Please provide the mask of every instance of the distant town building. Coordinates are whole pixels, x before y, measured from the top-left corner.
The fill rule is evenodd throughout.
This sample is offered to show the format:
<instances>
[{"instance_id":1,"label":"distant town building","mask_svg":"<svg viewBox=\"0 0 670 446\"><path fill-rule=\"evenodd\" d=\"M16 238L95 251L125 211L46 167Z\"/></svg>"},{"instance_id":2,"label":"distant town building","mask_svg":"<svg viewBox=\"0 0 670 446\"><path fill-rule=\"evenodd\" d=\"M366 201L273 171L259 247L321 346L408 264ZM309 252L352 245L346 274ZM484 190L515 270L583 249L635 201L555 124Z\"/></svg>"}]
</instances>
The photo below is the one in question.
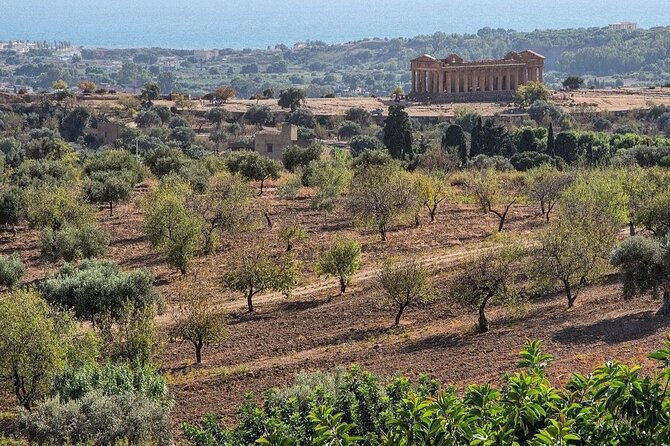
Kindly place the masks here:
<instances>
[{"instance_id":1,"label":"distant town building","mask_svg":"<svg viewBox=\"0 0 670 446\"><path fill-rule=\"evenodd\" d=\"M298 140L298 127L291 124L285 123L281 125L281 130L270 128L265 129L255 134L254 143L254 150L259 153L267 156L273 159L281 160L284 151L291 145L297 144Z\"/></svg>"},{"instance_id":2,"label":"distant town building","mask_svg":"<svg viewBox=\"0 0 670 446\"><path fill-rule=\"evenodd\" d=\"M637 23L631 22L619 22L615 23L609 24L609 29L614 30L633 30L637 29Z\"/></svg>"},{"instance_id":3,"label":"distant town building","mask_svg":"<svg viewBox=\"0 0 670 446\"><path fill-rule=\"evenodd\" d=\"M217 58L219 55L219 51L217 50L195 50L194 53L194 57L199 61L206 61Z\"/></svg>"},{"instance_id":4,"label":"distant town building","mask_svg":"<svg viewBox=\"0 0 670 446\"><path fill-rule=\"evenodd\" d=\"M425 99L435 101L478 101L507 100L511 98L519 86L532 82L543 82L544 56L529 50L519 52L509 52L503 59L491 60L466 61L454 53L441 60L429 55L424 55L411 60L412 88L410 97L414 99Z\"/></svg>"},{"instance_id":5,"label":"distant town building","mask_svg":"<svg viewBox=\"0 0 670 446\"><path fill-rule=\"evenodd\" d=\"M96 139L105 145L109 145L115 142L120 137L123 126L114 122L104 121L97 121L94 125L96 126L86 129L87 134Z\"/></svg>"}]
</instances>

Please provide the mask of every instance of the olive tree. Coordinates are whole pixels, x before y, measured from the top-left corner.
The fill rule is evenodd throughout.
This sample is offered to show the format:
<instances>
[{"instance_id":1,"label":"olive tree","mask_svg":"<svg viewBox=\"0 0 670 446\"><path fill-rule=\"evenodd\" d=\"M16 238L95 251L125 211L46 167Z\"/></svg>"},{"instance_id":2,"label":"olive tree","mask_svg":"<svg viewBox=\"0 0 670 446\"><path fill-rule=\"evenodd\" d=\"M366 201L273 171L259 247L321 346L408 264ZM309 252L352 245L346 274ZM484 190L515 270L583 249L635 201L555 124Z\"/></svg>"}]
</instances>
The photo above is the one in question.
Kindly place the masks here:
<instances>
[{"instance_id":1,"label":"olive tree","mask_svg":"<svg viewBox=\"0 0 670 446\"><path fill-rule=\"evenodd\" d=\"M219 172L210 179L209 188L202 194L189 194L186 200L186 206L200 221L200 228L204 243L205 253L212 254L216 250L218 234L222 232L235 232L244 230L252 226L255 219L253 208L253 192L247 183L243 181L239 175L232 175L225 172Z\"/></svg>"},{"instance_id":2,"label":"olive tree","mask_svg":"<svg viewBox=\"0 0 670 446\"><path fill-rule=\"evenodd\" d=\"M432 171L434 172L420 173L415 174L415 179L421 203L428 210L431 222L435 221L435 217L438 206L449 197L449 186L446 180L446 175L441 171Z\"/></svg>"},{"instance_id":3,"label":"olive tree","mask_svg":"<svg viewBox=\"0 0 670 446\"><path fill-rule=\"evenodd\" d=\"M276 180L280 177L281 163L275 160L269 158L256 152L237 152L230 155L226 160L226 165L231 173L239 173L245 179L249 181L260 181L260 196L263 192L264 182L269 179Z\"/></svg>"},{"instance_id":4,"label":"olive tree","mask_svg":"<svg viewBox=\"0 0 670 446\"><path fill-rule=\"evenodd\" d=\"M323 252L316 266L316 273L335 277L339 280L340 290L340 294L344 294L354 275L360 268L361 245L357 240L349 238L337 238L327 250Z\"/></svg>"},{"instance_id":5,"label":"olive tree","mask_svg":"<svg viewBox=\"0 0 670 446\"><path fill-rule=\"evenodd\" d=\"M298 223L289 222L281 227L278 235L280 240L286 243L287 247L286 252L292 251L294 243L300 242L306 240L308 236L305 230Z\"/></svg>"},{"instance_id":6,"label":"olive tree","mask_svg":"<svg viewBox=\"0 0 670 446\"><path fill-rule=\"evenodd\" d=\"M310 162L307 172L308 177L307 180L308 185L316 189L312 199L312 207L325 213L328 213L333 211L341 197L345 192L351 181L352 175L350 170L347 165L347 161L343 154L338 153L336 157L332 159L317 160Z\"/></svg>"},{"instance_id":7,"label":"olive tree","mask_svg":"<svg viewBox=\"0 0 670 446\"><path fill-rule=\"evenodd\" d=\"M493 299L505 305L514 305L518 303L522 292L517 285L517 274L521 263L525 255L525 250L521 245L506 240L503 243L475 256L464 264L460 271L454 279L450 294L454 300L461 303L470 308L478 310L478 323L479 333L487 332L490 327L486 314L486 306Z\"/></svg>"},{"instance_id":8,"label":"olive tree","mask_svg":"<svg viewBox=\"0 0 670 446\"><path fill-rule=\"evenodd\" d=\"M145 232L152 247L161 249L165 251L168 265L178 268L182 275L186 274L189 265L200 245L201 222L196 215L187 208L186 204L187 198L191 192L187 185L179 183L163 184L149 194L142 202Z\"/></svg>"},{"instance_id":9,"label":"olive tree","mask_svg":"<svg viewBox=\"0 0 670 446\"><path fill-rule=\"evenodd\" d=\"M541 215L545 217L547 224L550 219L550 214L559 200L562 193L571 183L573 179L572 175L568 173L560 171L546 164L539 167L532 169L527 172L527 194L532 199L540 203Z\"/></svg>"},{"instance_id":10,"label":"olive tree","mask_svg":"<svg viewBox=\"0 0 670 446\"><path fill-rule=\"evenodd\" d=\"M162 308L163 302L161 295L154 289L154 277L147 269L140 269L128 272L123 271L119 265L114 262L105 260L84 260L79 265L66 264L55 273L48 276L42 287L45 299L51 303L72 311L78 319L90 321L96 326L109 328L111 324L119 321L124 315L127 309L125 305L131 305L133 309L139 310L152 307Z\"/></svg>"},{"instance_id":11,"label":"olive tree","mask_svg":"<svg viewBox=\"0 0 670 446\"><path fill-rule=\"evenodd\" d=\"M466 187L471 196L475 199L484 215L493 214L499 219L498 232L502 232L506 219L511 208L522 199L520 189L522 178L507 175L491 170L482 170L484 171L474 172L466 181Z\"/></svg>"},{"instance_id":12,"label":"olive tree","mask_svg":"<svg viewBox=\"0 0 670 446\"><path fill-rule=\"evenodd\" d=\"M399 218L409 214L415 208L415 204L418 198L415 189L407 186L412 183L407 173L399 170L393 165L376 166L363 169L353 179L349 189L347 206L349 211L354 217L374 224L377 228L382 241L387 241L388 226Z\"/></svg>"},{"instance_id":13,"label":"olive tree","mask_svg":"<svg viewBox=\"0 0 670 446\"><path fill-rule=\"evenodd\" d=\"M0 339L0 382L6 391L14 392L19 404L27 411L31 410L35 401L46 396L50 388L53 378L65 368L68 355L72 349L75 332L74 326L65 315L52 316L53 312L45 300L34 291L16 291L5 295L0 300L0 325L2 332Z\"/></svg>"},{"instance_id":14,"label":"olive tree","mask_svg":"<svg viewBox=\"0 0 670 446\"><path fill-rule=\"evenodd\" d=\"M403 262L396 262L387 260L380 270L378 279L383 292L385 302L396 310L394 326L398 326L401 318L406 308L411 305L422 302L428 302L434 298L435 294L435 289L432 283L429 270L419 265L416 259Z\"/></svg>"},{"instance_id":15,"label":"olive tree","mask_svg":"<svg viewBox=\"0 0 670 446\"><path fill-rule=\"evenodd\" d=\"M68 224L79 227L92 221L94 212L91 206L85 202L81 196L74 190L63 187L38 187L25 190L26 218L32 227L39 228L44 228L49 227L55 230L59 230L63 225Z\"/></svg>"},{"instance_id":16,"label":"olive tree","mask_svg":"<svg viewBox=\"0 0 670 446\"><path fill-rule=\"evenodd\" d=\"M130 198L133 185L133 173L129 171L103 171L92 173L87 181L83 184L83 192L88 202L108 205L109 217L113 216L113 210L115 205L120 202L126 201Z\"/></svg>"},{"instance_id":17,"label":"olive tree","mask_svg":"<svg viewBox=\"0 0 670 446\"><path fill-rule=\"evenodd\" d=\"M268 253L257 248L251 248L238 254L235 259L230 270L223 274L222 280L224 287L229 290L244 293L247 303L249 313L254 313L253 298L258 294L270 290L283 293L288 295L297 284L298 272L295 260L290 256L286 256L278 261L273 260Z\"/></svg>"},{"instance_id":18,"label":"olive tree","mask_svg":"<svg viewBox=\"0 0 670 446\"><path fill-rule=\"evenodd\" d=\"M196 290L195 291L195 284L191 284L194 288L188 292L186 301L180 308L173 325L170 330L171 337L190 342L193 346L195 351L196 364L202 363L202 348L211 344L219 343L226 338L226 314L218 309L214 306L211 298Z\"/></svg>"},{"instance_id":19,"label":"olive tree","mask_svg":"<svg viewBox=\"0 0 670 446\"><path fill-rule=\"evenodd\" d=\"M598 280L606 269L620 226L626 221L626 197L619 183L609 178L605 174L599 175L593 174L589 179L577 178L574 184L564 191L560 206L561 218L549 224L539 235L539 246L535 251L531 275L540 286L549 287L555 283L560 283L565 292L569 308L573 307L574 303L583 287Z\"/></svg>"}]
</instances>

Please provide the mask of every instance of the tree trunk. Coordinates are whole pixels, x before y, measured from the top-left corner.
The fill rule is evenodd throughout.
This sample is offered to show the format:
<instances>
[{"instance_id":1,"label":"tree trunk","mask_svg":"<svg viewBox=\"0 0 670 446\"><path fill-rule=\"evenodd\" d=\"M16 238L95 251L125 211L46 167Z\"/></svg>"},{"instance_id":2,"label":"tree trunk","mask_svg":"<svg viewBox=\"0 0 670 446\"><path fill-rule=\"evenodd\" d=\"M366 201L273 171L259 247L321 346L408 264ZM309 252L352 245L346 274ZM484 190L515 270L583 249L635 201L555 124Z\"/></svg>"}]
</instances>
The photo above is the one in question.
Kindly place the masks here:
<instances>
[{"instance_id":1,"label":"tree trunk","mask_svg":"<svg viewBox=\"0 0 670 446\"><path fill-rule=\"evenodd\" d=\"M339 278L340 288L340 293L341 295L345 293L347 285L345 279L342 277Z\"/></svg>"},{"instance_id":2,"label":"tree trunk","mask_svg":"<svg viewBox=\"0 0 670 446\"><path fill-rule=\"evenodd\" d=\"M629 224L629 232L631 237L636 235L636 228L634 222L630 221Z\"/></svg>"},{"instance_id":3,"label":"tree trunk","mask_svg":"<svg viewBox=\"0 0 670 446\"><path fill-rule=\"evenodd\" d=\"M269 212L264 212L264 216L266 220L268 228L272 228L272 222L268 213Z\"/></svg>"},{"instance_id":4,"label":"tree trunk","mask_svg":"<svg viewBox=\"0 0 670 446\"><path fill-rule=\"evenodd\" d=\"M416 214L415 215L415 227L419 227L420 226L420 222L418 213Z\"/></svg>"},{"instance_id":5,"label":"tree trunk","mask_svg":"<svg viewBox=\"0 0 670 446\"><path fill-rule=\"evenodd\" d=\"M260 191L259 196L262 196L263 195L264 179L262 180L260 180Z\"/></svg>"},{"instance_id":6,"label":"tree trunk","mask_svg":"<svg viewBox=\"0 0 670 446\"><path fill-rule=\"evenodd\" d=\"M664 316L670 314L670 289L664 289L663 296L663 307L661 308L661 312Z\"/></svg>"},{"instance_id":7,"label":"tree trunk","mask_svg":"<svg viewBox=\"0 0 670 446\"><path fill-rule=\"evenodd\" d=\"M564 287L565 291L568 301L568 308L572 308L576 299L576 296L573 296L570 283L568 280L563 280Z\"/></svg>"},{"instance_id":8,"label":"tree trunk","mask_svg":"<svg viewBox=\"0 0 670 446\"><path fill-rule=\"evenodd\" d=\"M113 215L113 203L111 200L109 203L109 216L112 217Z\"/></svg>"},{"instance_id":9,"label":"tree trunk","mask_svg":"<svg viewBox=\"0 0 670 446\"><path fill-rule=\"evenodd\" d=\"M435 208L429 209L430 221L433 222L435 221L436 207Z\"/></svg>"},{"instance_id":10,"label":"tree trunk","mask_svg":"<svg viewBox=\"0 0 670 446\"><path fill-rule=\"evenodd\" d=\"M395 327L399 326L400 320L403 314L405 307L406 306L400 306L398 311L395 316L395 320L394 327Z\"/></svg>"},{"instance_id":11,"label":"tree trunk","mask_svg":"<svg viewBox=\"0 0 670 446\"><path fill-rule=\"evenodd\" d=\"M494 293L489 292L484 299L480 305L479 310L479 316L478 320L480 333L484 333L489 331L489 323L486 317L485 312L485 308L489 300L493 297Z\"/></svg>"},{"instance_id":12,"label":"tree trunk","mask_svg":"<svg viewBox=\"0 0 670 446\"><path fill-rule=\"evenodd\" d=\"M196 343L195 346L196 364L201 364L202 360L201 355L201 351L203 344L201 340L200 342Z\"/></svg>"},{"instance_id":13,"label":"tree trunk","mask_svg":"<svg viewBox=\"0 0 670 446\"><path fill-rule=\"evenodd\" d=\"M379 231L381 238L382 241L387 241L386 226L384 225L380 225L379 227Z\"/></svg>"},{"instance_id":14,"label":"tree trunk","mask_svg":"<svg viewBox=\"0 0 670 446\"><path fill-rule=\"evenodd\" d=\"M252 289L248 291L247 298L248 311L249 313L253 313L254 312L253 301L252 302L253 296L253 291Z\"/></svg>"}]
</instances>

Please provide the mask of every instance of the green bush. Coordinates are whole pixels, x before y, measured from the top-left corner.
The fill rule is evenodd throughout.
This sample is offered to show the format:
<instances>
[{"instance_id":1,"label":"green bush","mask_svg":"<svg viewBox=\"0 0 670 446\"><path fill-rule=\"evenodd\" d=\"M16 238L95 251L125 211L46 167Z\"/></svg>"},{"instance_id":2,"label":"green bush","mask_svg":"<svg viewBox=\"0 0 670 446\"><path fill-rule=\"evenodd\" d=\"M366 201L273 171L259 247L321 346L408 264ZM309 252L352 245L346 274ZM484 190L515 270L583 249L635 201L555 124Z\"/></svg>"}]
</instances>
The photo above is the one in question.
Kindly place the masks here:
<instances>
[{"instance_id":1,"label":"green bush","mask_svg":"<svg viewBox=\"0 0 670 446\"><path fill-rule=\"evenodd\" d=\"M0 191L0 226L15 228L24 218L26 211L26 204L21 189L17 187L10 187L10 188Z\"/></svg>"},{"instance_id":2,"label":"green bush","mask_svg":"<svg viewBox=\"0 0 670 446\"><path fill-rule=\"evenodd\" d=\"M100 260L84 260L77 266L66 264L56 273L49 276L42 286L44 297L50 302L72 310L77 318L97 322L102 322L102 317L117 320L123 316L127 303L138 309L147 308L157 304L161 306L163 301L161 295L153 288L154 277L146 268L125 273L115 262Z\"/></svg>"},{"instance_id":3,"label":"green bush","mask_svg":"<svg viewBox=\"0 0 670 446\"><path fill-rule=\"evenodd\" d=\"M154 444L160 446L168 446L172 444L171 428L169 416L169 407L148 398L137 392L128 392L117 395L107 395L97 389L87 393L78 399L65 402L55 399L47 400L31 413L24 413L19 423L22 432L33 442L40 444L91 444L111 446L124 441L130 444Z\"/></svg>"},{"instance_id":4,"label":"green bush","mask_svg":"<svg viewBox=\"0 0 670 446\"><path fill-rule=\"evenodd\" d=\"M19 283L24 274L26 269L18 253L14 252L11 256L0 255L0 286L5 286L11 290L18 283Z\"/></svg>"},{"instance_id":5,"label":"green bush","mask_svg":"<svg viewBox=\"0 0 670 446\"><path fill-rule=\"evenodd\" d=\"M102 366L91 364L76 368L68 368L54 378L52 386L51 396L56 397L63 402L79 399L86 394L93 391L98 391L107 396L116 395L121 395L128 392L135 392L151 400L168 406L171 402L166 382L164 377L147 367L133 368L125 364L114 364L108 363Z\"/></svg>"},{"instance_id":6,"label":"green bush","mask_svg":"<svg viewBox=\"0 0 670 446\"><path fill-rule=\"evenodd\" d=\"M563 388L554 387L546 374L554 357L541 351L541 341L527 341L520 354L516 373L504 375L500 390L489 384L468 386L461 391L451 387L440 390L439 384L423 376L415 386L402 377L383 387L378 377L354 367L343 375L299 377L293 387L266 392L263 406L257 406L251 397L240 409L238 427L226 428L212 416L206 417L200 425L182 424L181 430L194 446L263 444L268 445L394 445L477 445L578 446L666 444L670 441L670 413L667 408L670 398L665 390L670 356L670 342L648 357L662 364L663 370L654 376L615 361L600 366L588 375L574 374Z\"/></svg>"},{"instance_id":7,"label":"green bush","mask_svg":"<svg viewBox=\"0 0 670 446\"><path fill-rule=\"evenodd\" d=\"M68 225L56 231L50 228L45 228L40 235L40 250L42 257L52 262L57 262L62 259L68 262L81 259L86 259L100 257L105 253L108 243L108 237L105 231L96 225L92 224L88 224L78 228Z\"/></svg>"}]
</instances>

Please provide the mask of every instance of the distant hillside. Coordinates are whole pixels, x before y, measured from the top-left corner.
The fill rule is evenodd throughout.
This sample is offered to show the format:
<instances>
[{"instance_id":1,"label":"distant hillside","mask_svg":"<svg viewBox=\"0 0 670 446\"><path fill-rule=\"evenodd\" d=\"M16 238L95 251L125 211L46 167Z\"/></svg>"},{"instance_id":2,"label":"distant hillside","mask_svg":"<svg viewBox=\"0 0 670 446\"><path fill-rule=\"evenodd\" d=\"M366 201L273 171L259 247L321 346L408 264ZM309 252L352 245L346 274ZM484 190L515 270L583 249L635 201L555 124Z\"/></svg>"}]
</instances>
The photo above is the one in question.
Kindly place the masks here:
<instances>
[{"instance_id":1,"label":"distant hillside","mask_svg":"<svg viewBox=\"0 0 670 446\"><path fill-rule=\"evenodd\" d=\"M282 44L265 50L219 50L218 55L205 57L194 51L151 48L126 50L83 49L80 56L65 60L56 53L45 50L24 54L8 51L0 52L0 82L9 85L23 84L47 89L55 79L64 79L74 86L82 79L88 79L100 84L134 86L153 80L160 83L163 91L170 90L203 93L222 85L233 85L241 97L248 97L270 88L276 91L291 85L306 88L310 96L320 96L331 92L342 96L375 94L383 96L400 83L409 89L409 60L425 52L442 58L451 53L457 53L467 59L497 58L512 50L532 49L547 57L545 82L555 86L568 74L585 76L590 83L600 86L664 84L670 82L670 27L661 27L646 30L622 31L600 28L552 30L530 32L485 28L475 34L448 34L439 32L429 36L389 39L371 39L332 45L321 42L306 42L290 48Z\"/></svg>"}]
</instances>

